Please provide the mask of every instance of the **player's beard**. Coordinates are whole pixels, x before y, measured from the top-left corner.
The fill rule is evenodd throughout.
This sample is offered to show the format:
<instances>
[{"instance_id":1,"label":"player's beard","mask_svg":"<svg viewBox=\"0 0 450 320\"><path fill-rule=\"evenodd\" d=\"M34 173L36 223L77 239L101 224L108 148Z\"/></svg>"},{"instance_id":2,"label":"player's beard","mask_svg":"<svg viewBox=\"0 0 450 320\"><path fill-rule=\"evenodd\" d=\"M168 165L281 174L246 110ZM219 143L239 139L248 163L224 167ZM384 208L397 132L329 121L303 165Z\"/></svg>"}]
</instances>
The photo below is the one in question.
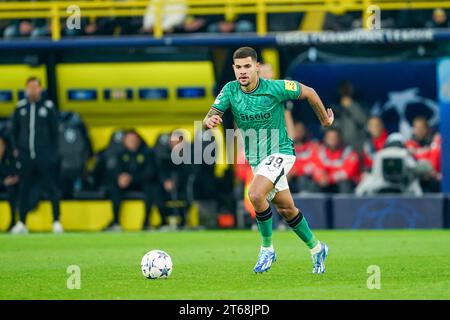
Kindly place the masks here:
<instances>
[{"instance_id":1,"label":"player's beard","mask_svg":"<svg viewBox=\"0 0 450 320\"><path fill-rule=\"evenodd\" d=\"M251 83L249 79L244 79L246 80L241 81L243 80L240 81L240 85L244 87L248 87L250 84Z\"/></svg>"}]
</instances>

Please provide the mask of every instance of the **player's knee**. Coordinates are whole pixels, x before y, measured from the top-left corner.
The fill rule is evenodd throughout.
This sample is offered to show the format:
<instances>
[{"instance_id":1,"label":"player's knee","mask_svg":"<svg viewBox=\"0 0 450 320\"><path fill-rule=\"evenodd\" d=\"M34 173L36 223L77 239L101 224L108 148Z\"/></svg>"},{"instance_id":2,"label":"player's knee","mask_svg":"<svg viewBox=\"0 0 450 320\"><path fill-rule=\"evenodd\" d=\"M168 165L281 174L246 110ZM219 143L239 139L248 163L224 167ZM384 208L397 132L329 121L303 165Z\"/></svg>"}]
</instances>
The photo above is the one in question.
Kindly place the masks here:
<instances>
[{"instance_id":1,"label":"player's knee","mask_svg":"<svg viewBox=\"0 0 450 320\"><path fill-rule=\"evenodd\" d=\"M290 218L294 216L295 216L298 211L295 207L287 206L285 207L277 206L277 210L281 216L282 215L285 218L289 219Z\"/></svg>"},{"instance_id":2,"label":"player's knee","mask_svg":"<svg viewBox=\"0 0 450 320\"><path fill-rule=\"evenodd\" d=\"M266 201L266 196L264 193L252 190L249 190L248 195L250 200L253 205L256 205L261 204Z\"/></svg>"}]
</instances>

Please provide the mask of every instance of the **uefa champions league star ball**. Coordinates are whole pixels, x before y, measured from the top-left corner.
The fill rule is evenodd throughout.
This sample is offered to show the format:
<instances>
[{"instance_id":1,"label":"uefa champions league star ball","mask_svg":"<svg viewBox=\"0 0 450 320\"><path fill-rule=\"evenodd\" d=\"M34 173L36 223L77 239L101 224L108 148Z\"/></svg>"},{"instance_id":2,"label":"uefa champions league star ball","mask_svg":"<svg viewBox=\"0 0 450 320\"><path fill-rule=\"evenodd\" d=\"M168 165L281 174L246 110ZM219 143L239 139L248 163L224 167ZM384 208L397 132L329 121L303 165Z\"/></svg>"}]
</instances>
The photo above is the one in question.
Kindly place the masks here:
<instances>
[{"instance_id":1,"label":"uefa champions league star ball","mask_svg":"<svg viewBox=\"0 0 450 320\"><path fill-rule=\"evenodd\" d=\"M163 279L167 278L171 275L173 268L173 264L170 256L165 252L161 250L153 250L146 253L143 257L141 261L141 270L144 276L148 279Z\"/></svg>"}]
</instances>

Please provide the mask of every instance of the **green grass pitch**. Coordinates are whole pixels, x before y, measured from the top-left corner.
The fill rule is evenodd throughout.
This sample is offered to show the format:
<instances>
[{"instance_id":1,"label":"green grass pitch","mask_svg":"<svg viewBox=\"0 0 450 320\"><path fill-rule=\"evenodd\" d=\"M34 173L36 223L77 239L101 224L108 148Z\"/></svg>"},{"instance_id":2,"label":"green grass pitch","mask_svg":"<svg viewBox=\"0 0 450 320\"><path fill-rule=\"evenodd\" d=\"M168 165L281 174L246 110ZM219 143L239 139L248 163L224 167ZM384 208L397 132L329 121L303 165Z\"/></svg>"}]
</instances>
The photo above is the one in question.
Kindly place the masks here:
<instances>
[{"instance_id":1,"label":"green grass pitch","mask_svg":"<svg viewBox=\"0 0 450 320\"><path fill-rule=\"evenodd\" d=\"M414 231L316 231L317 237L329 244L330 252L327 261L327 273L322 275L311 274L312 267L309 253L305 245L290 231L274 232L274 242L278 258L268 273L254 274L252 270L259 250L259 234L254 231L224 231L140 232L132 233L103 233L31 234L23 236L0 235L0 299L235 299L432 299L450 299L450 232L446 230ZM169 253L174 263L174 269L170 278L165 280L146 280L140 272L140 259L150 249L161 249ZM81 289L73 290L67 289L68 265L78 265L81 271ZM370 275L367 270L370 265L379 266L381 274L381 288L369 290L366 284Z\"/></svg>"}]
</instances>

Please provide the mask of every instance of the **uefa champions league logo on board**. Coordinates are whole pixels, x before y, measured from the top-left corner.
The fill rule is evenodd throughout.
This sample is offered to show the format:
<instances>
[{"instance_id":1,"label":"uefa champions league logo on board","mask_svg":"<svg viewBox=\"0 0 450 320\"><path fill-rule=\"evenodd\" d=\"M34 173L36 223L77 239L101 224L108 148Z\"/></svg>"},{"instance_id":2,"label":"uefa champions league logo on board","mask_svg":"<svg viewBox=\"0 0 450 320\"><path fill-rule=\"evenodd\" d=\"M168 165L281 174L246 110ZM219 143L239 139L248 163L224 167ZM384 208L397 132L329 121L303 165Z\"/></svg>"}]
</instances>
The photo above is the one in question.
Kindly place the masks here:
<instances>
[{"instance_id":1,"label":"uefa champions league logo on board","mask_svg":"<svg viewBox=\"0 0 450 320\"><path fill-rule=\"evenodd\" d=\"M368 202L357 210L356 218L352 228L357 229L372 227L379 229L384 229L385 225L394 224L398 228L404 228L415 229L425 222L425 219L423 215L411 205L409 205L402 201L391 200L384 200L376 199L378 200Z\"/></svg>"},{"instance_id":2,"label":"uefa champions league logo on board","mask_svg":"<svg viewBox=\"0 0 450 320\"><path fill-rule=\"evenodd\" d=\"M439 123L439 109L437 103L431 99L419 95L419 88L410 88L402 91L395 91L389 92L387 101L383 104L381 102L377 101L373 107L373 114L381 116L388 111L395 110L399 118L398 131L405 137L410 137L412 130L411 124L407 118L407 114L413 112L412 108L416 108L418 112L425 111L432 116L427 120L431 128Z\"/></svg>"}]
</instances>

